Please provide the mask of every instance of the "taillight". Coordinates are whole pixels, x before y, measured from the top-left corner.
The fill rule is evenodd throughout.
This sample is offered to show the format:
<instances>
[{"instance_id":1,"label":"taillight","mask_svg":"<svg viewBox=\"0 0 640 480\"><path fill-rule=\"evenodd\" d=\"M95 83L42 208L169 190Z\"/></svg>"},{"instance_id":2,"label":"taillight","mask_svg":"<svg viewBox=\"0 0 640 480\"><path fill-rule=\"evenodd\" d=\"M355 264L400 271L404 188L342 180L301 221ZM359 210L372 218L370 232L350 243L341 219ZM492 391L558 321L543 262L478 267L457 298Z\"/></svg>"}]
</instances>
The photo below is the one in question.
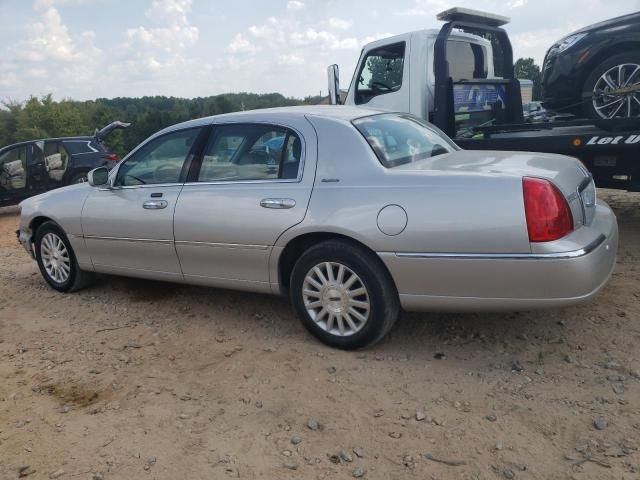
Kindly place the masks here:
<instances>
[{"instance_id":1,"label":"taillight","mask_svg":"<svg viewBox=\"0 0 640 480\"><path fill-rule=\"evenodd\" d=\"M573 230L573 220L569 205L562 193L554 184L547 180L529 177L523 177L523 183L524 203L526 220L530 242L544 242L556 240L562 238Z\"/></svg>"},{"instance_id":2,"label":"taillight","mask_svg":"<svg viewBox=\"0 0 640 480\"><path fill-rule=\"evenodd\" d=\"M113 153L111 153L103 155L103 158L110 161L117 161L118 159L118 158L117 154Z\"/></svg>"}]
</instances>

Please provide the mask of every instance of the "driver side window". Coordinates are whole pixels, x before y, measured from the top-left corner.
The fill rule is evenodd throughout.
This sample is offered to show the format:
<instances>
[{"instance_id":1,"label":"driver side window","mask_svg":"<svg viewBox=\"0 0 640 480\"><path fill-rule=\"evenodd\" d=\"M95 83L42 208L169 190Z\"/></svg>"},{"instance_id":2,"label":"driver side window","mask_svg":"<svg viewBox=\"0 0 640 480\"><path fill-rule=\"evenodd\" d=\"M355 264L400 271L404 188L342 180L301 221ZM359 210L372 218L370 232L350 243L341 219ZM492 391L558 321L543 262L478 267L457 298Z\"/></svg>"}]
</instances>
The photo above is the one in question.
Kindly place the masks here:
<instances>
[{"instance_id":1,"label":"driver side window","mask_svg":"<svg viewBox=\"0 0 640 480\"><path fill-rule=\"evenodd\" d=\"M405 50L405 43L403 42L378 48L370 51L365 58L356 82L355 99L357 104L361 104L366 103L374 97L380 95L398 91L402 86L404 62Z\"/></svg>"},{"instance_id":2,"label":"driver side window","mask_svg":"<svg viewBox=\"0 0 640 480\"><path fill-rule=\"evenodd\" d=\"M186 173L185 162L200 131L199 127L166 134L147 143L130 158L119 167L115 184L117 186L134 186L152 184L160 184L181 183L185 181Z\"/></svg>"}]
</instances>

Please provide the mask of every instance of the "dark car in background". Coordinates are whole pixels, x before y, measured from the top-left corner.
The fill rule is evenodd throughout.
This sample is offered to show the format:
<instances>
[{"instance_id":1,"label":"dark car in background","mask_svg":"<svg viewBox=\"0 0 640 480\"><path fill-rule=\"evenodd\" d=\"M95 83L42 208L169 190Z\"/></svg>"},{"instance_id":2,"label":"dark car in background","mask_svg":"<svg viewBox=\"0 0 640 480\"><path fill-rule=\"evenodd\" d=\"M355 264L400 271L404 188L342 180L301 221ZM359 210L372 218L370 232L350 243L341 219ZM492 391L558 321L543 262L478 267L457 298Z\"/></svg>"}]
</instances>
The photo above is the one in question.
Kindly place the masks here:
<instances>
[{"instance_id":1,"label":"dark car in background","mask_svg":"<svg viewBox=\"0 0 640 480\"><path fill-rule=\"evenodd\" d=\"M543 104L545 108L559 112L572 113L594 119L624 119L640 117L640 11L586 27L571 34L557 42L547 52L543 66Z\"/></svg>"},{"instance_id":2,"label":"dark car in background","mask_svg":"<svg viewBox=\"0 0 640 480\"><path fill-rule=\"evenodd\" d=\"M115 129L129 127L127 123L116 121L99 130L92 136L65 137L26 141L0 148L0 206L10 205L18 203L23 199L59 187L85 181L89 170L103 166L110 168L116 165L118 157L103 144L104 138Z\"/></svg>"}]
</instances>

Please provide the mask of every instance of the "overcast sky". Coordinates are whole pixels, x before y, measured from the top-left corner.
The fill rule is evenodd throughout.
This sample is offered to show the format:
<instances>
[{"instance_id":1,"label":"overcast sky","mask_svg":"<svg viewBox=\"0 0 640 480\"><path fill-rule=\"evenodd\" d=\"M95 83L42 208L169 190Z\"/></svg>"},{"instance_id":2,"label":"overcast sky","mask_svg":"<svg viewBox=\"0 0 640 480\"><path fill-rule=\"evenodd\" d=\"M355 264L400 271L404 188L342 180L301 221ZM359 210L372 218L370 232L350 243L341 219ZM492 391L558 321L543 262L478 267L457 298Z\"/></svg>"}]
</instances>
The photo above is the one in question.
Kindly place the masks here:
<instances>
[{"instance_id":1,"label":"overcast sky","mask_svg":"<svg viewBox=\"0 0 640 480\"><path fill-rule=\"evenodd\" d=\"M53 93L56 98L90 99L99 97L165 95L186 97L205 96L226 92L276 92L298 97L326 92L326 65L339 63L343 87L349 83L362 44L377 38L418 29L439 27L434 14L455 5L485 10L510 16L513 22L507 26L513 42L515 58L531 56L540 64L547 48L556 40L576 29L608 18L640 10L640 0L367 0L40 0L0 0L0 99L22 100L33 94Z\"/></svg>"}]
</instances>

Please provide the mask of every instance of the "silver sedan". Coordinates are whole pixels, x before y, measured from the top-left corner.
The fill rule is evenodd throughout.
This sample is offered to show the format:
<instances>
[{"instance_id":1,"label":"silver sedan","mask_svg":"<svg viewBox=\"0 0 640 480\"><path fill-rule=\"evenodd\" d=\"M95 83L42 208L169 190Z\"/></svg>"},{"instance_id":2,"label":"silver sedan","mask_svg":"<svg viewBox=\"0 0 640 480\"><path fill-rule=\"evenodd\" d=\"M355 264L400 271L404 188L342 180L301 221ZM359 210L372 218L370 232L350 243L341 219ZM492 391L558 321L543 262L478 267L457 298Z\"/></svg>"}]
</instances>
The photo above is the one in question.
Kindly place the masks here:
<instances>
[{"instance_id":1,"label":"silver sedan","mask_svg":"<svg viewBox=\"0 0 640 480\"><path fill-rule=\"evenodd\" d=\"M616 218L607 205L597 199L592 177L575 158L535 153L462 151L439 130L412 116L345 107L331 106L287 108L236 113L191 121L165 129L149 138L110 171L100 167L89 174L89 182L52 191L22 202L19 240L36 260L46 283L64 293L82 288L99 273L288 295L307 330L326 344L345 349L361 348L382 338L396 321L400 310L519 310L570 305L590 299L604 286L614 268L618 238Z\"/></svg>"}]
</instances>

